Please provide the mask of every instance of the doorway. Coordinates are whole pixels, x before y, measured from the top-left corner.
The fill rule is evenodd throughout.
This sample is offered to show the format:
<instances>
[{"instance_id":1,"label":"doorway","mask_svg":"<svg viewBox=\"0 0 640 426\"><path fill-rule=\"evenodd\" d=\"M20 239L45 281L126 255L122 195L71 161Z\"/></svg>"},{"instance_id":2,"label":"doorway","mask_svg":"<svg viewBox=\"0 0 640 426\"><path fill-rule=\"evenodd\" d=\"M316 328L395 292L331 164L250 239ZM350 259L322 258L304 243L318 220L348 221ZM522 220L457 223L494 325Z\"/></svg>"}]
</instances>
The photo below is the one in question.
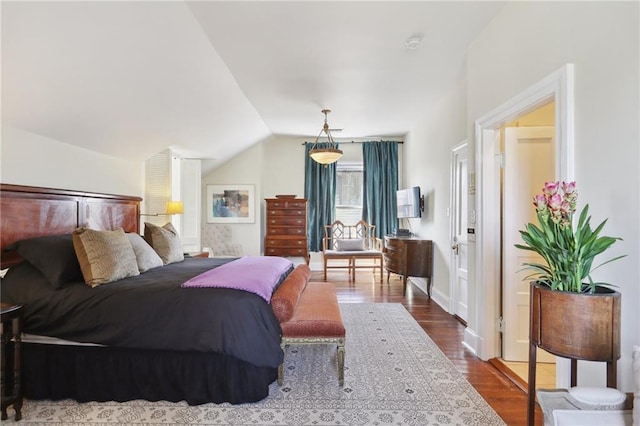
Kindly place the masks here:
<instances>
[{"instance_id":1,"label":"doorway","mask_svg":"<svg viewBox=\"0 0 640 426\"><path fill-rule=\"evenodd\" d=\"M501 182L500 129L504 124L523 116L551 102L555 103L554 160L554 179L569 181L573 179L573 83L573 65L567 64L481 118L476 121L475 141L476 145L476 159L475 163L477 186L476 206L478 220L475 250L475 274L474 299L477 312L478 329L465 332L465 336L477 332L478 337L468 342L469 346L476 349L479 356L486 360L499 357L502 353L501 333L497 326L502 310L501 290L500 286L502 250L500 213L501 193ZM556 366L556 387L569 387L570 366L569 362L559 359Z\"/></svg>"},{"instance_id":2,"label":"doorway","mask_svg":"<svg viewBox=\"0 0 640 426\"><path fill-rule=\"evenodd\" d=\"M532 207L532 198L541 191L544 183L555 179L554 104L551 103L538 109L508 126L501 129L502 166L501 183L501 294L502 323L501 332L501 360L525 385L528 380L529 336L529 313L530 287L526 276L530 273L522 268L524 262L543 262L540 257L534 253L517 249L514 244L522 243L519 230L523 228L525 223L537 221L535 211ZM544 388L555 387L555 356L538 348L537 385ZM541 127L535 124L550 124Z\"/></svg>"},{"instance_id":3,"label":"doorway","mask_svg":"<svg viewBox=\"0 0 640 426\"><path fill-rule=\"evenodd\" d=\"M474 186L469 184L468 145L465 140L452 149L451 158L450 231L451 250L450 291L450 304L449 311L466 325L468 318L468 203L469 194L474 191Z\"/></svg>"}]
</instances>

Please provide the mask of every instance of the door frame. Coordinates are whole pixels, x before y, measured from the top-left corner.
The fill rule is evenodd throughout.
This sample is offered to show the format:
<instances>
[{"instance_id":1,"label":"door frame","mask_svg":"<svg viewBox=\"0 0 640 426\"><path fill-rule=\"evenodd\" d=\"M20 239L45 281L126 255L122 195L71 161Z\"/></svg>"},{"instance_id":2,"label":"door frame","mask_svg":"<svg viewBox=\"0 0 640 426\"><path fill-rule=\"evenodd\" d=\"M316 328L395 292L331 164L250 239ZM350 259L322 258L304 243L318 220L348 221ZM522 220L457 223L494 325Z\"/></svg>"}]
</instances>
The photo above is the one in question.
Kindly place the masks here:
<instances>
[{"instance_id":1,"label":"door frame","mask_svg":"<svg viewBox=\"0 0 640 426\"><path fill-rule=\"evenodd\" d=\"M475 316L473 324L477 324L478 328L464 333L474 339L465 343L473 348L481 359L486 360L500 355L500 336L496 325L500 314L500 210L494 207L500 203L500 146L496 141L499 137L499 129L502 124L516 119L551 101L555 101L556 179L569 181L574 179L574 64L567 64L475 121L475 160L477 187L476 196L477 227L475 265L475 288L474 292ZM559 359L556 370L556 382L559 387L569 387L570 366L568 361Z\"/></svg>"},{"instance_id":2,"label":"door frame","mask_svg":"<svg viewBox=\"0 0 640 426\"><path fill-rule=\"evenodd\" d=\"M467 139L464 140L451 148L450 170L449 227L449 243L452 244L455 233L454 225L455 217L455 200L456 190L455 185L456 181L455 172L456 174L455 164L458 153L463 149L467 151L468 168L470 166L469 161L469 152ZM457 264L453 250L450 250L450 269L449 273L450 281L449 312L453 313L457 313L458 293L458 288L456 280L456 274ZM469 264L467 259L467 269ZM468 322L468 317L464 320ZM466 194L468 198L470 194Z\"/></svg>"}]
</instances>

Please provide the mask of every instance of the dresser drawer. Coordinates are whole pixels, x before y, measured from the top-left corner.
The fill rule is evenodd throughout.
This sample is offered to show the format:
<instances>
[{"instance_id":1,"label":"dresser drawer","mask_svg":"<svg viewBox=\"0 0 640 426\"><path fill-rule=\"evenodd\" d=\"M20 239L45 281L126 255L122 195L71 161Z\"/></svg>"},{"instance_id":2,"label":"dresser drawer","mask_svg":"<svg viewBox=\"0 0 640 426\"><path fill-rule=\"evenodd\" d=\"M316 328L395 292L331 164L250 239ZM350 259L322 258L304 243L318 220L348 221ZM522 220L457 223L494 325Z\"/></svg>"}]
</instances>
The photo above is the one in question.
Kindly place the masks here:
<instances>
[{"instance_id":1,"label":"dresser drawer","mask_svg":"<svg viewBox=\"0 0 640 426\"><path fill-rule=\"evenodd\" d=\"M306 236L306 227L298 226L293 226L289 227L267 227L267 235L289 235Z\"/></svg>"},{"instance_id":2,"label":"dresser drawer","mask_svg":"<svg viewBox=\"0 0 640 426\"><path fill-rule=\"evenodd\" d=\"M269 227L273 226L292 227L299 227L306 228L306 217L283 217L285 216L275 217L271 216L267 218L267 226Z\"/></svg>"},{"instance_id":3,"label":"dresser drawer","mask_svg":"<svg viewBox=\"0 0 640 426\"><path fill-rule=\"evenodd\" d=\"M294 257L299 256L306 257L308 254L306 248L286 248L270 247L266 249L265 254L271 256L280 256L285 257L290 256Z\"/></svg>"},{"instance_id":4,"label":"dresser drawer","mask_svg":"<svg viewBox=\"0 0 640 426\"><path fill-rule=\"evenodd\" d=\"M384 260L384 265L387 270L394 272L399 272L401 269L401 262L396 258L391 258L385 255Z\"/></svg>"},{"instance_id":5,"label":"dresser drawer","mask_svg":"<svg viewBox=\"0 0 640 426\"><path fill-rule=\"evenodd\" d=\"M267 200L267 208L270 209L306 209L306 201L293 201Z\"/></svg>"},{"instance_id":6,"label":"dresser drawer","mask_svg":"<svg viewBox=\"0 0 640 426\"><path fill-rule=\"evenodd\" d=\"M268 208L267 213L269 217L279 217L283 216L292 217L306 217L306 209L276 209Z\"/></svg>"},{"instance_id":7,"label":"dresser drawer","mask_svg":"<svg viewBox=\"0 0 640 426\"><path fill-rule=\"evenodd\" d=\"M390 239L391 238L385 238L385 247L389 250L396 250L403 249L405 245L406 244L402 241L404 240L394 238Z\"/></svg>"},{"instance_id":8,"label":"dresser drawer","mask_svg":"<svg viewBox=\"0 0 640 426\"><path fill-rule=\"evenodd\" d=\"M292 248L303 247L306 251L307 242L307 238L274 238L266 237L266 247L269 248L277 247L286 248Z\"/></svg>"}]
</instances>

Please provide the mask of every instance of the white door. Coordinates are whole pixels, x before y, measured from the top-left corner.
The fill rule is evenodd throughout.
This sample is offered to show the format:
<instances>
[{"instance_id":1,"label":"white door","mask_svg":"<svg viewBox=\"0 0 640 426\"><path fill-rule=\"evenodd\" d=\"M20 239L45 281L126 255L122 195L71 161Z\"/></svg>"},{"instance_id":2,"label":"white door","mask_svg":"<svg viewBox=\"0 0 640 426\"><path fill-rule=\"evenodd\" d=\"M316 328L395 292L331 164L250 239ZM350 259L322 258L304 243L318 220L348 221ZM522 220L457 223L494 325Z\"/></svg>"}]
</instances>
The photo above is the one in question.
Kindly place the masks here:
<instances>
[{"instance_id":1,"label":"white door","mask_svg":"<svg viewBox=\"0 0 640 426\"><path fill-rule=\"evenodd\" d=\"M467 143L463 142L452 149L451 178L451 198L450 207L451 215L450 219L451 233L451 269L450 273L451 281L451 300L450 311L466 322L468 317L468 248L467 225L469 182Z\"/></svg>"},{"instance_id":2,"label":"white door","mask_svg":"<svg viewBox=\"0 0 640 426\"><path fill-rule=\"evenodd\" d=\"M180 159L181 170L180 168L181 197L184 207L184 212L181 216L181 230L180 237L183 244L183 250L186 252L197 252L201 250L201 200L202 196L201 191L201 160L197 159Z\"/></svg>"},{"instance_id":3,"label":"white door","mask_svg":"<svg viewBox=\"0 0 640 426\"><path fill-rule=\"evenodd\" d=\"M532 252L516 249L513 244L522 243L519 231L529 222L538 223L532 201L535 195L541 193L545 182L555 180L554 127L505 127L504 142L504 155L502 230L503 262L502 266L503 336L503 359L510 361L528 361L529 341L529 281L522 280L531 272L521 269L524 262L540 261L541 257ZM555 358L544 351L538 351L537 362L555 362Z\"/></svg>"}]
</instances>

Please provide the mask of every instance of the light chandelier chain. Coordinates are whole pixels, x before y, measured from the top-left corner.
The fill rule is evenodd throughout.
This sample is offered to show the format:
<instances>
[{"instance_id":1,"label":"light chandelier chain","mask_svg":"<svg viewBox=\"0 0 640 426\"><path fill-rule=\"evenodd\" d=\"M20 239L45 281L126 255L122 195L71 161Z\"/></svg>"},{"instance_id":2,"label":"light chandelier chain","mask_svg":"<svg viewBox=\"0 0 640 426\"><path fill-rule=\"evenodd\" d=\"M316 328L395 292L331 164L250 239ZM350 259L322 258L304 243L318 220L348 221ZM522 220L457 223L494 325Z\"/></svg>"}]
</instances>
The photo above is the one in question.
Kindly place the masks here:
<instances>
[{"instance_id":1,"label":"light chandelier chain","mask_svg":"<svg viewBox=\"0 0 640 426\"><path fill-rule=\"evenodd\" d=\"M324 124L309 154L312 159L317 162L326 165L331 164L337 161L342 157L343 153L336 145L330 132L327 115L331 111L328 109L324 109L320 111L325 115ZM329 148L317 148L318 142L323 132L325 133L328 139L330 146Z\"/></svg>"},{"instance_id":2,"label":"light chandelier chain","mask_svg":"<svg viewBox=\"0 0 640 426\"><path fill-rule=\"evenodd\" d=\"M328 114L332 111L328 109L323 109L321 112L325 115L323 128L321 130L316 139L314 143L317 143L323 132L325 133L330 143L333 144L335 143L333 138L330 132L330 129L328 123Z\"/></svg>"}]
</instances>

